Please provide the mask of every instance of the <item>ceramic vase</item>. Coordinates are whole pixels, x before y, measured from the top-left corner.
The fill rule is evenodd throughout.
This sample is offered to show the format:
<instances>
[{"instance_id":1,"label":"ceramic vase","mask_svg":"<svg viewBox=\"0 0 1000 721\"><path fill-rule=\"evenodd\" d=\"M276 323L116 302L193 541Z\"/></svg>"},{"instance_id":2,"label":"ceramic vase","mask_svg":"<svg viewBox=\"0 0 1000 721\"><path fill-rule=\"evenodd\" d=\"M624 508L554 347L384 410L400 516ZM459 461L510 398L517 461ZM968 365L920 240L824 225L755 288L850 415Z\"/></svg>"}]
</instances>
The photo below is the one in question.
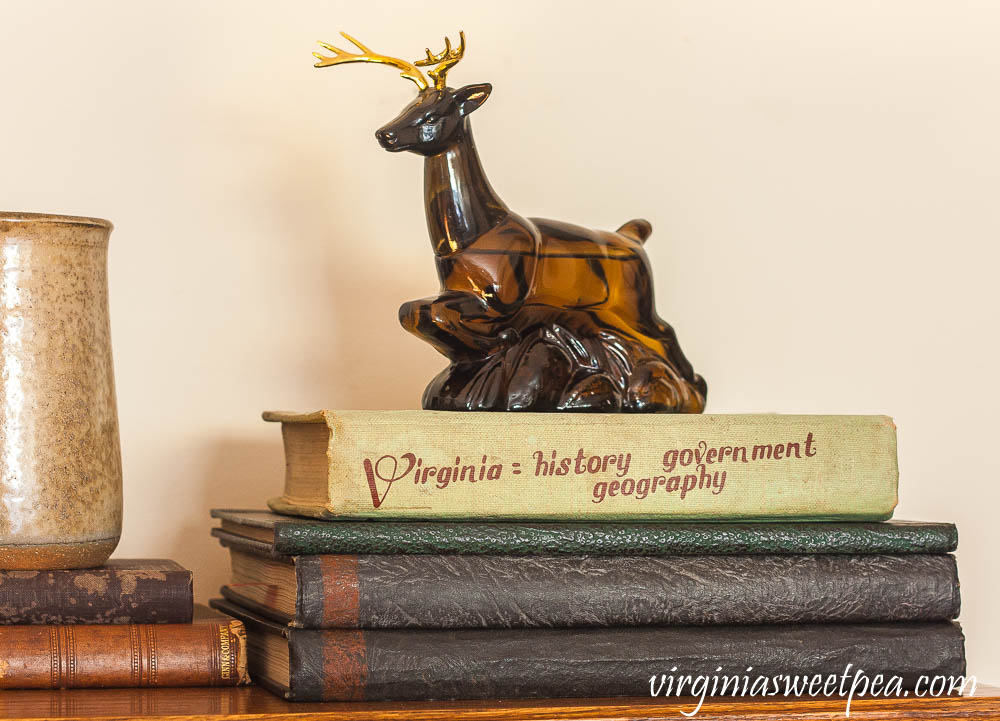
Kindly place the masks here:
<instances>
[{"instance_id":1,"label":"ceramic vase","mask_svg":"<svg viewBox=\"0 0 1000 721\"><path fill-rule=\"evenodd\" d=\"M121 531L122 505L121 458L110 338L106 261L111 223L93 218L0 212L0 491L0 569L84 568L102 564L116 547Z\"/></svg>"}]
</instances>

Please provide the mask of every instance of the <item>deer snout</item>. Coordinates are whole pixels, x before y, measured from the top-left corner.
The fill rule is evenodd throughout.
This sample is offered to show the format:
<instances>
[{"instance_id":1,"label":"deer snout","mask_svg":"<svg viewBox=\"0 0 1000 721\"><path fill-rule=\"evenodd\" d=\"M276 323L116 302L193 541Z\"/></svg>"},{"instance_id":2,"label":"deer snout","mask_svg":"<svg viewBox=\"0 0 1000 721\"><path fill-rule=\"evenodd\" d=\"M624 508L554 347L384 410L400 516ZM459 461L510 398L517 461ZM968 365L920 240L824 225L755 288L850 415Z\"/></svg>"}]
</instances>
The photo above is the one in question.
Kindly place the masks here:
<instances>
[{"instance_id":1,"label":"deer snout","mask_svg":"<svg viewBox=\"0 0 1000 721\"><path fill-rule=\"evenodd\" d=\"M396 144L398 140L396 133L388 129L382 128L377 131L375 135L380 145L385 149L392 149Z\"/></svg>"}]
</instances>

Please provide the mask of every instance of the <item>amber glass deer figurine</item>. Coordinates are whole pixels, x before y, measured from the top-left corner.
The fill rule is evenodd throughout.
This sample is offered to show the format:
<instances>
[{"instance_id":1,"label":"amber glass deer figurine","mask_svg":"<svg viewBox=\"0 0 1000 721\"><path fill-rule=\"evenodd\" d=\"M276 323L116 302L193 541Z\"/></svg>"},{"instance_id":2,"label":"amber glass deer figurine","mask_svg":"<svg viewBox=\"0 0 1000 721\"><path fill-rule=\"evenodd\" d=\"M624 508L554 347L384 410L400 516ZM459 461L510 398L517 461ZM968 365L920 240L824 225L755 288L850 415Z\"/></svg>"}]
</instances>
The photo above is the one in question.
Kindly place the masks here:
<instances>
[{"instance_id":1,"label":"amber glass deer figurine","mask_svg":"<svg viewBox=\"0 0 1000 721\"><path fill-rule=\"evenodd\" d=\"M375 133L380 145L390 152L409 151L425 156L425 214L442 287L437 296L402 304L399 315L405 329L422 338L448 358L451 364L430 383L423 395L424 409L459 410L702 412L707 391L705 381L695 373L679 347L673 328L655 314L650 264L642 246L652 231L646 220L629 220L614 232L596 231L557 221L523 217L511 211L493 190L482 168L471 133L469 116L487 100L493 87L485 83L454 89L446 86L447 71L461 60L466 46L463 33L457 49L446 38L443 52L412 62L379 54L342 32L360 52L347 52L321 42L333 57L316 53L318 68L356 62L379 63L395 67L418 87L419 95L398 116ZM432 87L419 68L428 66Z\"/></svg>"}]
</instances>

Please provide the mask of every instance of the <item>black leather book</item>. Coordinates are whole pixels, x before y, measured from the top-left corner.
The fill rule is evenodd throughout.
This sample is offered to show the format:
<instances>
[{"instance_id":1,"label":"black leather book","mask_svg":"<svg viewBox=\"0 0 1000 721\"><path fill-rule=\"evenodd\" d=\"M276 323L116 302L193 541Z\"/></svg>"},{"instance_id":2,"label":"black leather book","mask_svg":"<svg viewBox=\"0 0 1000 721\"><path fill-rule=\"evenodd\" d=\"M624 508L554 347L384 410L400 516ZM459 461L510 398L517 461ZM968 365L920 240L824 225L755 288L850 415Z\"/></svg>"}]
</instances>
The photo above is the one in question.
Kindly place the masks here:
<instances>
[{"instance_id":1,"label":"black leather book","mask_svg":"<svg viewBox=\"0 0 1000 721\"><path fill-rule=\"evenodd\" d=\"M270 622L226 601L213 601L212 606L245 622L248 638L248 667L252 679L293 701L350 700L489 699L552 697L648 696L662 682L676 684L681 676L745 675L751 677L840 675L862 669L869 678L898 676L901 688L912 688L921 676L957 676L965 673L964 639L960 627L954 622L882 624L817 624L699 628L653 627L571 629L433 630L300 630Z\"/></svg>"},{"instance_id":2,"label":"black leather book","mask_svg":"<svg viewBox=\"0 0 1000 721\"><path fill-rule=\"evenodd\" d=\"M961 606L955 559L948 554L872 555L625 556L347 555L316 555L277 559L252 552L253 547L229 539L233 577L221 592L227 599L291 626L310 628L500 628L936 621L956 618Z\"/></svg>"}]
</instances>

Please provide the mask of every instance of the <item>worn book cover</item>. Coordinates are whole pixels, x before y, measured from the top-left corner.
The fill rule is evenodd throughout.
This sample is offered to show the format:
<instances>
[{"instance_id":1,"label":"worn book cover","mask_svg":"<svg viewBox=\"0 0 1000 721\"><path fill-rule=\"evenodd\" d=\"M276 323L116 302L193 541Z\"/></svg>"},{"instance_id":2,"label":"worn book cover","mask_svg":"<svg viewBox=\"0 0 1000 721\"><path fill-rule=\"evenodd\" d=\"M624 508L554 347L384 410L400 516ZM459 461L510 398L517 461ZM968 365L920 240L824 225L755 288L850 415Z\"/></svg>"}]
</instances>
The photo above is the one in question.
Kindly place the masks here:
<instances>
[{"instance_id":1,"label":"worn book cover","mask_svg":"<svg viewBox=\"0 0 1000 721\"><path fill-rule=\"evenodd\" d=\"M0 626L0 689L214 686L230 686L247 682L246 659L246 635L242 622L203 606L196 606L193 622L184 624L52 625Z\"/></svg>"},{"instance_id":2,"label":"worn book cover","mask_svg":"<svg viewBox=\"0 0 1000 721\"><path fill-rule=\"evenodd\" d=\"M225 598L275 620L301 628L428 629L790 624L795 623L845 623L948 620L958 617L960 601L956 563L952 555L870 555L636 556L316 555L279 559L259 555L235 542L230 547L232 577L221 593Z\"/></svg>"},{"instance_id":3,"label":"worn book cover","mask_svg":"<svg viewBox=\"0 0 1000 721\"><path fill-rule=\"evenodd\" d=\"M680 676L745 675L750 667L754 677L841 675L848 669L863 669L869 678L899 676L901 688L913 688L920 676L959 676L965 673L964 637L955 622L872 624L803 624L768 626L646 627L559 629L427 630L318 630L290 628L265 619L227 601L216 600L212 605L246 622L248 637L248 662L252 679L289 699L301 701L368 700L493 699L548 697L646 696L651 693L650 679L677 682Z\"/></svg>"},{"instance_id":4,"label":"worn book cover","mask_svg":"<svg viewBox=\"0 0 1000 721\"><path fill-rule=\"evenodd\" d=\"M0 570L0 624L119 624L186 623L191 622L193 610L192 573L175 562L161 559L111 559L100 567L87 569L28 571Z\"/></svg>"},{"instance_id":5,"label":"worn book cover","mask_svg":"<svg viewBox=\"0 0 1000 721\"><path fill-rule=\"evenodd\" d=\"M870 554L949 553L957 549L958 533L955 524L904 521L870 522L596 522L484 522L467 520L460 523L427 521L328 521L306 518L296 518L259 510L213 509L210 514L221 523L212 532L222 543L242 541L263 555L288 556L319 554L390 554L587 555L810 554L821 553Z\"/></svg>"},{"instance_id":6,"label":"worn book cover","mask_svg":"<svg viewBox=\"0 0 1000 721\"><path fill-rule=\"evenodd\" d=\"M868 416L473 413L421 411L322 411L310 414L264 413L265 420L281 422L286 456L285 494L268 502L279 513L329 518L536 520L765 520L770 519L883 520L891 516L897 497L896 429L890 417Z\"/></svg>"}]
</instances>

